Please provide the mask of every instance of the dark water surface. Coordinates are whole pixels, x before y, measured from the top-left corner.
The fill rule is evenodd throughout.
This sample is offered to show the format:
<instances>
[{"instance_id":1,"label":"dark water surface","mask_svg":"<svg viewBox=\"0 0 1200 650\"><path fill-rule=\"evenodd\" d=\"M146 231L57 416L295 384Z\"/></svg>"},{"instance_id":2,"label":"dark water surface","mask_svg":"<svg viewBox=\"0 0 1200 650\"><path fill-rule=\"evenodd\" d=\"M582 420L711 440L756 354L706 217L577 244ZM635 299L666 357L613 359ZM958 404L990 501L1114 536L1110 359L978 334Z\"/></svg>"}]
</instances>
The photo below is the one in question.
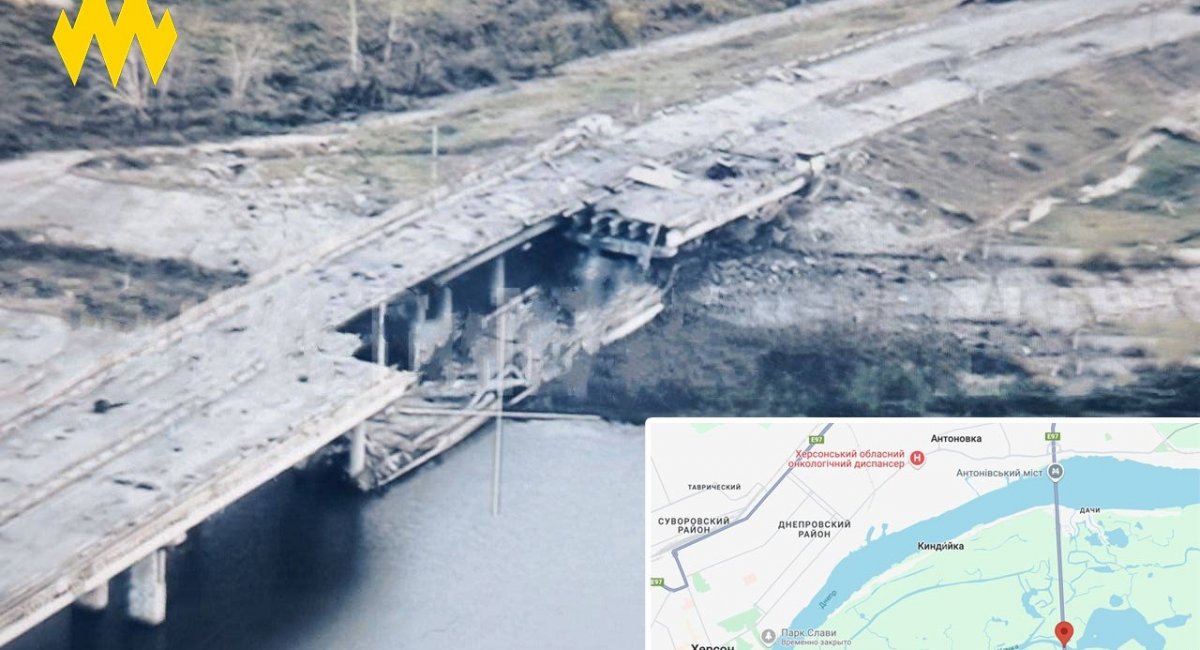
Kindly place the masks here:
<instances>
[{"instance_id":1,"label":"dark water surface","mask_svg":"<svg viewBox=\"0 0 1200 650\"><path fill-rule=\"evenodd\" d=\"M360 495L323 479L291 472L270 483L191 532L187 544L172 552L168 561L169 599L167 623L154 630L127 623L119 614L124 584L114 580L109 611L99 616L64 611L4 650L286 650L441 648L634 648L643 646L643 440L641 427L600 423L506 423L501 517L491 517L492 434L483 431L380 495Z\"/></svg>"}]
</instances>

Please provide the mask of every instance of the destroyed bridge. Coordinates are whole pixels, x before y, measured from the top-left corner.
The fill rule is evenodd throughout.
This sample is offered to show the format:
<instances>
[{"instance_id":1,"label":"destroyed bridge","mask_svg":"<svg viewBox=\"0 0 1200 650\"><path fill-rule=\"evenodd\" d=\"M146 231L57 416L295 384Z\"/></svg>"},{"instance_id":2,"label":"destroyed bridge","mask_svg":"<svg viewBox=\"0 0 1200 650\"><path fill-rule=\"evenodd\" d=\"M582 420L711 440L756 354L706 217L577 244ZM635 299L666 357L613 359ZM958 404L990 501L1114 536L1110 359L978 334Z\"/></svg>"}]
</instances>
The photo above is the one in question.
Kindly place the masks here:
<instances>
[{"instance_id":1,"label":"destroyed bridge","mask_svg":"<svg viewBox=\"0 0 1200 650\"><path fill-rule=\"evenodd\" d=\"M0 646L67 606L106 608L112 578L128 573L127 614L136 621L157 625L166 618L166 551L183 540L190 529L266 482L320 452L337 454L353 482L372 489L410 471L483 425L503 403L517 402L566 370L579 353L591 352L636 330L660 313L673 259L704 236L738 219L758 217L806 189L822 172L826 154L905 122L996 89L1200 33L1200 16L1172 3L1147 11L1131 0L1059 0L1000 11L969 23L953 22L881 35L821 57L784 64L732 94L664 112L638 127L619 128L603 117L592 118L520 159L465 179L427 198L392 209L365 231L332 241L288 269L253 276L248 284L219 294L157 328L147 344L131 354L105 359L78 376L30 385L0 421ZM1089 17L1125 12L1119 21L1071 31ZM825 99L874 82L882 90L839 101Z\"/></svg>"}]
</instances>

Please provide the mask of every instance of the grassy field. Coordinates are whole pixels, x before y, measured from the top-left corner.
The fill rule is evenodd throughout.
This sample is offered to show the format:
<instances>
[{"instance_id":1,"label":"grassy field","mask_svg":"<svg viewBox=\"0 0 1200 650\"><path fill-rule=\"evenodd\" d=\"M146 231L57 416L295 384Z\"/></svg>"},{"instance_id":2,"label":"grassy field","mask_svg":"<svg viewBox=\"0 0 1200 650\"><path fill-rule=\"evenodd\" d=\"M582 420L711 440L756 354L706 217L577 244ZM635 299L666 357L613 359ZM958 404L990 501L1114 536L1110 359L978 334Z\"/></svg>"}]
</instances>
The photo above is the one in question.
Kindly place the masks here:
<instances>
[{"instance_id":1,"label":"grassy field","mask_svg":"<svg viewBox=\"0 0 1200 650\"><path fill-rule=\"evenodd\" d=\"M1055 209L1045 218L1024 231L1026 236L1060 245L1101 250L1142 245L1173 245L1194 246L1200 235L1200 145L1180 138L1171 138L1157 146L1138 162L1143 170L1136 183L1129 189L1088 204L1069 204Z\"/></svg>"},{"instance_id":2,"label":"grassy field","mask_svg":"<svg viewBox=\"0 0 1200 650\"><path fill-rule=\"evenodd\" d=\"M0 0L0 159L36 149L101 146L111 144L178 143L231 135L279 132L303 124L350 117L369 111L401 111L419 98L546 75L567 61L715 23L798 4L799 0L581 0L549 3L536 0L238 0L177 0L151 3L157 12L169 5L181 38L157 88L136 78L131 66L118 89L111 88L95 47L76 88L71 85L50 39L60 10L49 1ZM109 1L114 14L121 3Z\"/></svg>"}]
</instances>

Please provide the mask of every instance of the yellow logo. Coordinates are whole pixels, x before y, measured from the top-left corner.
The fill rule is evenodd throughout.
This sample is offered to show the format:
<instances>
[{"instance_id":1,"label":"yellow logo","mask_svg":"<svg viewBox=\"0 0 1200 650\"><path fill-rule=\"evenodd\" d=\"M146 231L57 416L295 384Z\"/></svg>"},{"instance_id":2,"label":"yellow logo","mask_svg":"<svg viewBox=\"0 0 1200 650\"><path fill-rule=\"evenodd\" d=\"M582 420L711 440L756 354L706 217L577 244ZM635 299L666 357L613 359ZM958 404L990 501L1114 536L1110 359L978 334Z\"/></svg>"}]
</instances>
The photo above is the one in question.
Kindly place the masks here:
<instances>
[{"instance_id":1,"label":"yellow logo","mask_svg":"<svg viewBox=\"0 0 1200 650\"><path fill-rule=\"evenodd\" d=\"M137 38L152 82L156 85L176 42L177 34L169 9L165 11L160 24L156 25L147 0L125 0L115 22L105 0L82 0L75 24L71 25L65 9L61 12L53 37L55 43L73 84L77 83L94 36L114 87L118 84L123 68L132 48L133 39Z\"/></svg>"}]
</instances>

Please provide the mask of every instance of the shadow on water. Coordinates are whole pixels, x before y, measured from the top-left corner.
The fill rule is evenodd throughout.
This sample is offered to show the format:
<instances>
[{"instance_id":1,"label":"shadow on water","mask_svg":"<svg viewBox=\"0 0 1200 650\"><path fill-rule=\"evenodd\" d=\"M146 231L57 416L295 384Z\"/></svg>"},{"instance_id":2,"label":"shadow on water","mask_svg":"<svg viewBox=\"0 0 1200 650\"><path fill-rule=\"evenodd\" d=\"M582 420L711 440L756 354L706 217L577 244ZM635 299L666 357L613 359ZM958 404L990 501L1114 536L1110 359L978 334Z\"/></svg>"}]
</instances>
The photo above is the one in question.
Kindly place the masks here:
<instances>
[{"instance_id":1,"label":"shadow on water","mask_svg":"<svg viewBox=\"0 0 1200 650\"><path fill-rule=\"evenodd\" d=\"M505 424L501 516L491 516L493 434L486 428L377 495L363 495L341 487L335 478L318 473L288 472L200 526L168 559L168 616L161 628L149 629L128 623L121 618L123 581L115 580L111 608L101 616L65 611L11 646L11 650L317 650L463 647L507 648L528 647L532 637L561 640L560 647L637 647L644 633L639 625L612 625L612 621L639 621L643 611L642 570L644 458L642 428L606 422L544 422Z\"/></svg>"},{"instance_id":2,"label":"shadow on water","mask_svg":"<svg viewBox=\"0 0 1200 650\"><path fill-rule=\"evenodd\" d=\"M170 552L168 560L168 621L156 629L130 623L122 617L128 580L123 574L112 581L108 610L94 614L65 610L14 643L10 650L171 650L287 647L283 639L305 634L306 621L316 620L336 609L341 596L351 591L362 576L362 512L369 500L323 476L290 471L191 531L185 544Z\"/></svg>"}]
</instances>

